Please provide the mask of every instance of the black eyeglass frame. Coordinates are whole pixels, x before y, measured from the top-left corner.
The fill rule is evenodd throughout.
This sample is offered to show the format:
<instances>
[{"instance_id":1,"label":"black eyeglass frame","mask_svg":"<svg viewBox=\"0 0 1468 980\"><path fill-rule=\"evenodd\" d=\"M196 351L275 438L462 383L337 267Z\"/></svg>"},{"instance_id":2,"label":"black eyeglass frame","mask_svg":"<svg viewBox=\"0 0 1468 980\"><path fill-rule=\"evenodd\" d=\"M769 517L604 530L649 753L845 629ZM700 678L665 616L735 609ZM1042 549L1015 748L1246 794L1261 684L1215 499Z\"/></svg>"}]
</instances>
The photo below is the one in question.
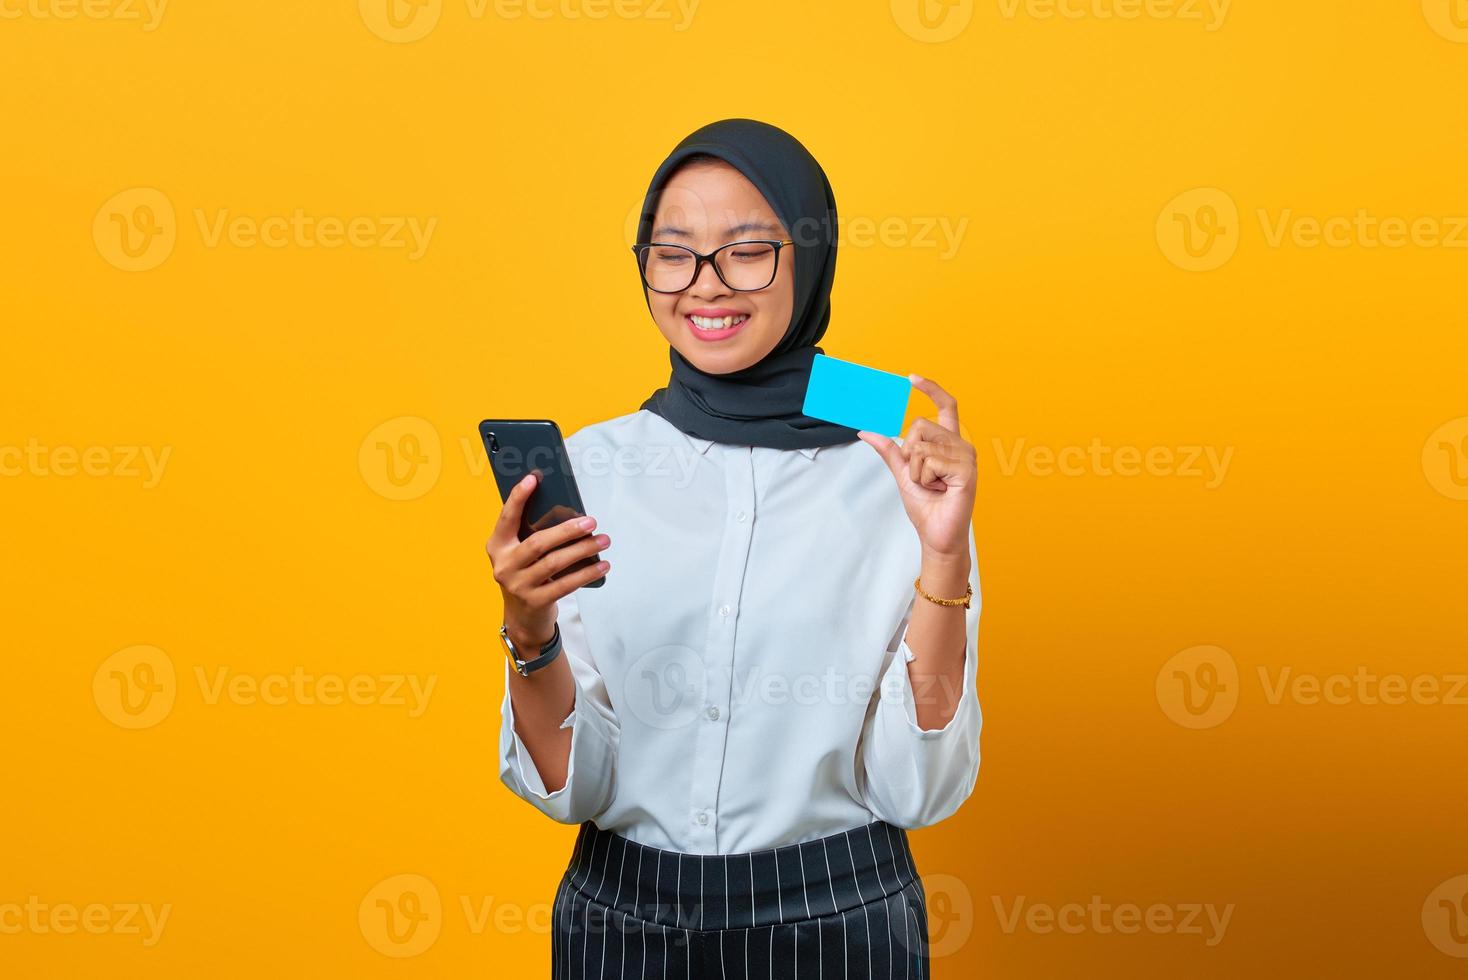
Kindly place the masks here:
<instances>
[{"instance_id":1,"label":"black eyeglass frame","mask_svg":"<svg viewBox=\"0 0 1468 980\"><path fill-rule=\"evenodd\" d=\"M698 280L704 261L713 267L717 277L728 288L735 291L758 291L768 288L778 274L780 252L784 246L796 244L793 240L744 240L725 244L709 253L702 254L687 246L676 243L642 243L630 246L637 260L640 276L646 288L654 292L668 295L684 292ZM770 280L760 287L745 288L735 287L725 279L714 258L721 251L738 245L766 244L774 247L775 253ZM646 277L643 251L655 247L675 247L689 252L695 256L695 268L687 285L677 290L661 290L651 286Z\"/></svg>"}]
</instances>

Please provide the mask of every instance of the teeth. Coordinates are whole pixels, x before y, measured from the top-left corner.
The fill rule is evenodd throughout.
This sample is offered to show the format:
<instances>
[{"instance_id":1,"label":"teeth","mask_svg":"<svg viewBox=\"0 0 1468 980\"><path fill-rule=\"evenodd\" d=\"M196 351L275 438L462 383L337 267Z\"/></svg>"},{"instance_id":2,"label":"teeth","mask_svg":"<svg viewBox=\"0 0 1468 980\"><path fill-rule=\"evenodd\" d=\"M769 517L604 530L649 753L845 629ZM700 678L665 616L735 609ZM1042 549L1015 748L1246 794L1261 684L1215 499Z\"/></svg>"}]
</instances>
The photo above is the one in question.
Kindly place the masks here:
<instances>
[{"instance_id":1,"label":"teeth","mask_svg":"<svg viewBox=\"0 0 1468 980\"><path fill-rule=\"evenodd\" d=\"M743 322L748 319L747 315L726 316L722 318L710 318L690 315L690 318L696 327L705 330L716 330L725 329Z\"/></svg>"}]
</instances>

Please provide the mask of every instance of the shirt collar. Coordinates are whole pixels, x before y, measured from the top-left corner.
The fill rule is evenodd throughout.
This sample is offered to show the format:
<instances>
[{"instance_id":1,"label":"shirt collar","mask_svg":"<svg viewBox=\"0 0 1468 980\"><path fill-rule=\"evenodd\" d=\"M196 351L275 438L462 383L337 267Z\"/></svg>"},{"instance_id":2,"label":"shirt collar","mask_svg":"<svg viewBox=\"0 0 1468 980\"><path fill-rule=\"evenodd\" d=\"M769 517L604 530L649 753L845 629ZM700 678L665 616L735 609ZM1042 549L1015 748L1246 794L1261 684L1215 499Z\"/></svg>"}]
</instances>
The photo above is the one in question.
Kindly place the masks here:
<instances>
[{"instance_id":1,"label":"shirt collar","mask_svg":"<svg viewBox=\"0 0 1468 980\"><path fill-rule=\"evenodd\" d=\"M682 433L692 446L701 454L706 454L713 441L692 435L688 433ZM821 447L797 447L797 451L805 455L807 459L813 459Z\"/></svg>"}]
</instances>

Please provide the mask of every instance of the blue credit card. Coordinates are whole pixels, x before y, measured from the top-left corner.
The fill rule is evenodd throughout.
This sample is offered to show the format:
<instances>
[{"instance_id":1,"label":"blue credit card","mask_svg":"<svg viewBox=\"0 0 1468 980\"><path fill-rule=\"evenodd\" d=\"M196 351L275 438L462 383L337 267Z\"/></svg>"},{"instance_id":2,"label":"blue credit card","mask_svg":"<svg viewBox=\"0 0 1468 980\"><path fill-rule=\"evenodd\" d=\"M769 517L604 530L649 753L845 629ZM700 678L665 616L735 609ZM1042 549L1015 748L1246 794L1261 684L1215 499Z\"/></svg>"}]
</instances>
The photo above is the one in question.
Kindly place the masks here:
<instances>
[{"instance_id":1,"label":"blue credit card","mask_svg":"<svg viewBox=\"0 0 1468 980\"><path fill-rule=\"evenodd\" d=\"M805 415L858 429L895 437L901 434L912 385L908 377L819 354L814 356L802 411Z\"/></svg>"}]
</instances>

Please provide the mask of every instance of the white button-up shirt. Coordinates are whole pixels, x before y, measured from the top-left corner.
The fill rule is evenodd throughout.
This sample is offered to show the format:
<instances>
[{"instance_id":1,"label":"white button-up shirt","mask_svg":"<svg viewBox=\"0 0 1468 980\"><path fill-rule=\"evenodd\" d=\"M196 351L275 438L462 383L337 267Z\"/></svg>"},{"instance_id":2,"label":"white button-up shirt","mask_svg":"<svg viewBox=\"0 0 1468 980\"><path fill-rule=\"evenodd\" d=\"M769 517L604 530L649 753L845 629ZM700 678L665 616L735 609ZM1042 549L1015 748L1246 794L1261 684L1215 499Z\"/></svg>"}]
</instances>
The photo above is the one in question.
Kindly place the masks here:
<instances>
[{"instance_id":1,"label":"white button-up shirt","mask_svg":"<svg viewBox=\"0 0 1468 980\"><path fill-rule=\"evenodd\" d=\"M567 782L550 794L515 729L507 663L500 738L500 777L515 793L560 823L593 822L646 845L698 854L737 853L812 840L881 819L907 829L929 825L952 815L973 790L979 769L981 714L976 689L979 581L971 526L969 538L973 600L965 615L967 642L957 712L944 727L925 731L917 723L905 635L921 565L921 545L891 473L874 448L859 441L831 447L785 450L718 443L688 435L646 409L584 427L565 439L586 511L612 539L603 556L612 563L602 588L580 588L558 602L558 623L575 681L575 706L559 727L573 729ZM916 696L937 699L937 682L920 686Z\"/></svg>"}]
</instances>

